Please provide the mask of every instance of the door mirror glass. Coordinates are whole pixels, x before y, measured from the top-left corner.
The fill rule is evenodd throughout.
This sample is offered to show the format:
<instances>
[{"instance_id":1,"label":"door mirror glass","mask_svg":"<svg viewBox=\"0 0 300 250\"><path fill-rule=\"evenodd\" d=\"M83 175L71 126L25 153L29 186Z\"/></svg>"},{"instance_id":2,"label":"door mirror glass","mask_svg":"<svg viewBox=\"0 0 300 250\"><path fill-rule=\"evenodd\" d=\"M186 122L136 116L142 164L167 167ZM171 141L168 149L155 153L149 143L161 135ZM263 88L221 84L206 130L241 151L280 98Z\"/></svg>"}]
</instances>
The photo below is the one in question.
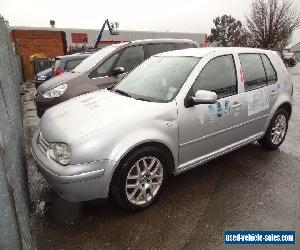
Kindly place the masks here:
<instances>
[{"instance_id":1,"label":"door mirror glass","mask_svg":"<svg viewBox=\"0 0 300 250\"><path fill-rule=\"evenodd\" d=\"M198 90L195 95L196 96L192 97L193 102L195 105L198 104L213 104L217 102L217 94L215 92L203 90Z\"/></svg>"},{"instance_id":2,"label":"door mirror glass","mask_svg":"<svg viewBox=\"0 0 300 250\"><path fill-rule=\"evenodd\" d=\"M113 76L117 76L124 73L125 71L123 67L114 67L116 68L112 69L111 74Z\"/></svg>"}]
</instances>

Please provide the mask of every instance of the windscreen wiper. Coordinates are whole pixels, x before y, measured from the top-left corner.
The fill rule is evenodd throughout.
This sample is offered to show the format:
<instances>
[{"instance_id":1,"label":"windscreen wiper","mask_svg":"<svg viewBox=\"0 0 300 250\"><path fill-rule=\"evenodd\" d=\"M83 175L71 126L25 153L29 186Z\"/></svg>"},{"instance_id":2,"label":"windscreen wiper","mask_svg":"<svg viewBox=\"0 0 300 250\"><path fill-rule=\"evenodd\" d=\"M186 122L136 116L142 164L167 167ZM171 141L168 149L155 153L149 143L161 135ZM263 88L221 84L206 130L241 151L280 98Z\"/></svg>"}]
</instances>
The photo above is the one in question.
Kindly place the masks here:
<instances>
[{"instance_id":1,"label":"windscreen wiper","mask_svg":"<svg viewBox=\"0 0 300 250\"><path fill-rule=\"evenodd\" d=\"M131 97L128 93L122 90L116 89L112 91L114 91L115 92L128 97Z\"/></svg>"},{"instance_id":2,"label":"windscreen wiper","mask_svg":"<svg viewBox=\"0 0 300 250\"><path fill-rule=\"evenodd\" d=\"M153 102L149 100L144 98L135 98L137 100L146 101L149 102Z\"/></svg>"}]
</instances>

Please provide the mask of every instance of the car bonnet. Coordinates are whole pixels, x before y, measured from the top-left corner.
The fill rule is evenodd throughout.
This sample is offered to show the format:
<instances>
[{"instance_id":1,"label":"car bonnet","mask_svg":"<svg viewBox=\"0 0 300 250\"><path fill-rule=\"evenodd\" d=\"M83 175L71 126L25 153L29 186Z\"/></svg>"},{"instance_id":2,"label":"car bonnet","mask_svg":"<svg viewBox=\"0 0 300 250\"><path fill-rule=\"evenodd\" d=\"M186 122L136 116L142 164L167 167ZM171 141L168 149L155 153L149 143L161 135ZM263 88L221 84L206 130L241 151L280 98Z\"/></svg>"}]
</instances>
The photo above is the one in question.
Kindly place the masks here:
<instances>
[{"instance_id":1,"label":"car bonnet","mask_svg":"<svg viewBox=\"0 0 300 250\"><path fill-rule=\"evenodd\" d=\"M70 144L76 140L100 129L104 129L105 127L114 126L122 123L130 118L134 119L139 118L143 114L147 113L147 110L151 110L153 103L138 100L124 96L105 90L100 90L74 98L66 102L60 104L46 111L41 120L40 125L40 129L45 139L50 142L64 142Z\"/></svg>"}]
</instances>

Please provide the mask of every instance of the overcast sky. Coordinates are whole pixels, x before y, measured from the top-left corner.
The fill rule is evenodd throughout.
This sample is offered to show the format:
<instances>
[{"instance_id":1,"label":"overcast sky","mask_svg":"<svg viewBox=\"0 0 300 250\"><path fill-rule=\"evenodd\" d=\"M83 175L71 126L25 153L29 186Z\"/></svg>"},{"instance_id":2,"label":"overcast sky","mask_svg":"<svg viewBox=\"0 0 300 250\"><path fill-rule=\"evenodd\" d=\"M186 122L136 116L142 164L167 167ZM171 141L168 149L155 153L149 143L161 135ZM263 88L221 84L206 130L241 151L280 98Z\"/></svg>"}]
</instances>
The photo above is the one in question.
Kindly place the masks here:
<instances>
[{"instance_id":1,"label":"overcast sky","mask_svg":"<svg viewBox=\"0 0 300 250\"><path fill-rule=\"evenodd\" d=\"M119 0L108 1L98 0L74 1L62 0L50 0L46 1L30 0L0 0L0 12L9 22L11 26L31 26L48 27L51 19L56 20L56 27L61 28L91 28L100 29L106 17L111 21L119 21L120 25L120 30L169 31L210 33L210 29L213 25L213 19L217 16L225 14L230 14L243 22L245 16L249 11L251 0L157 0L133 0L129 1ZM300 30L297 30L294 35L292 43L300 42ZM296 5L300 12L300 0L296 0Z\"/></svg>"}]
</instances>

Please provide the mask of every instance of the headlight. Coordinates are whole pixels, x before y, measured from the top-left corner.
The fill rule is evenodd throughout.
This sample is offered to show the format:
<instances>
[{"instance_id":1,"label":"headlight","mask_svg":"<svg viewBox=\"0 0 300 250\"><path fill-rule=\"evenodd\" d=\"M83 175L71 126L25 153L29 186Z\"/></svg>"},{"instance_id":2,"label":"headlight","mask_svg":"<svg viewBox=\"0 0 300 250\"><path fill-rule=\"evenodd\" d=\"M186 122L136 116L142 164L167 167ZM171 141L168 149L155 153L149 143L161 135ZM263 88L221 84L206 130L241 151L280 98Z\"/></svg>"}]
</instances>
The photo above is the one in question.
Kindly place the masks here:
<instances>
[{"instance_id":1,"label":"headlight","mask_svg":"<svg viewBox=\"0 0 300 250\"><path fill-rule=\"evenodd\" d=\"M51 143L48 148L48 155L54 160L63 165L68 165L70 161L71 157L71 151L69 145L68 145L64 143Z\"/></svg>"},{"instance_id":2,"label":"headlight","mask_svg":"<svg viewBox=\"0 0 300 250\"><path fill-rule=\"evenodd\" d=\"M41 81L45 81L47 77L48 76L39 76L38 75L37 80Z\"/></svg>"},{"instance_id":3,"label":"headlight","mask_svg":"<svg viewBox=\"0 0 300 250\"><path fill-rule=\"evenodd\" d=\"M43 94L43 97L48 98L52 98L61 96L66 90L67 88L67 84L63 84L61 85L60 85L48 91Z\"/></svg>"}]
</instances>

